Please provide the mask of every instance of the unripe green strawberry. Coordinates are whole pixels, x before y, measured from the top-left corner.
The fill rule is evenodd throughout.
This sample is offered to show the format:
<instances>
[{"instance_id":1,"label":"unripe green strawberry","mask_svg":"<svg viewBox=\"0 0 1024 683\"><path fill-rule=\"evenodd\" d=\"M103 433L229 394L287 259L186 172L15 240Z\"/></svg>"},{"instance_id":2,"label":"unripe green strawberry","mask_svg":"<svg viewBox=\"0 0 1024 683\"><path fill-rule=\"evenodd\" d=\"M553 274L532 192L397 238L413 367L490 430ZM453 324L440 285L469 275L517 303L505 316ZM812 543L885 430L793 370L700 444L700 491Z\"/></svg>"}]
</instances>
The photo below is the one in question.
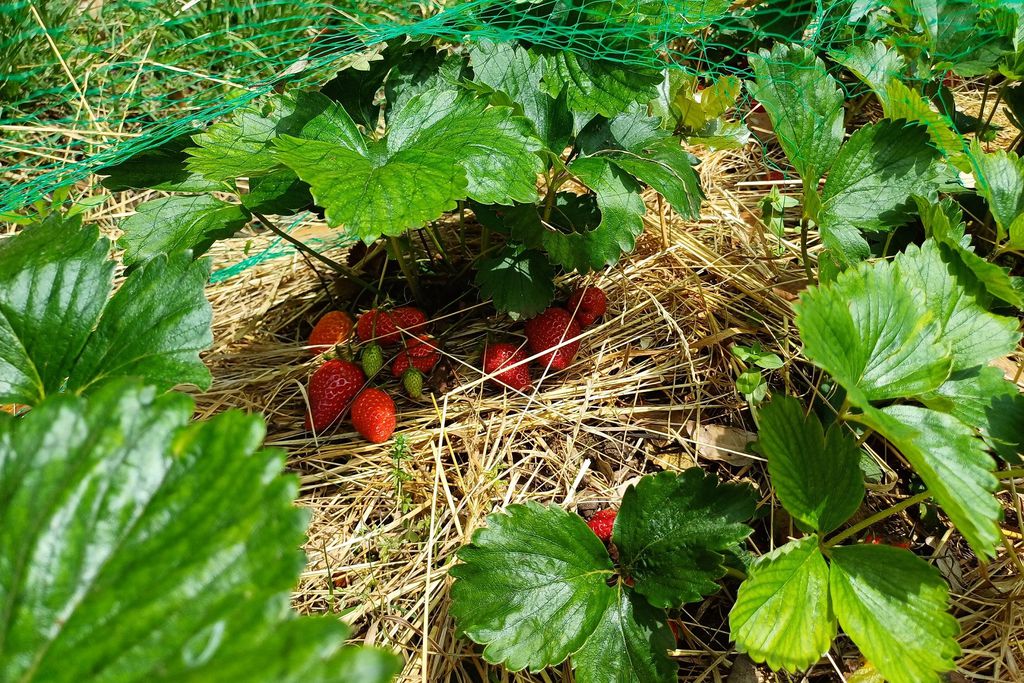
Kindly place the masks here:
<instances>
[{"instance_id":1,"label":"unripe green strawberry","mask_svg":"<svg viewBox=\"0 0 1024 683\"><path fill-rule=\"evenodd\" d=\"M422 373L414 367L409 367L403 373L401 377L403 386L410 397L414 399L421 399L423 391L423 381L424 377Z\"/></svg>"},{"instance_id":2,"label":"unripe green strawberry","mask_svg":"<svg viewBox=\"0 0 1024 683\"><path fill-rule=\"evenodd\" d=\"M377 374L382 369L384 364L383 351L380 345L375 343L371 343L364 348L361 354L361 361L363 370L367 376L371 378Z\"/></svg>"}]
</instances>

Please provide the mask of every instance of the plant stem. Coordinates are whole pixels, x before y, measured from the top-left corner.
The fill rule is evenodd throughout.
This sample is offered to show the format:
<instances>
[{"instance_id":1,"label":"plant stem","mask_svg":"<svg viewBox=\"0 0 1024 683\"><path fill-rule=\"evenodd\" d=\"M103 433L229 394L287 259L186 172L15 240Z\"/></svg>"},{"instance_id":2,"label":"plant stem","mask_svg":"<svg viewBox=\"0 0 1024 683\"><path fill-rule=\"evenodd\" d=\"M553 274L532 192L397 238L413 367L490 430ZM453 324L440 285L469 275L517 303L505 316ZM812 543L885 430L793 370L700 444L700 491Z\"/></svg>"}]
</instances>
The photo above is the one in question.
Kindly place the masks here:
<instances>
[{"instance_id":1,"label":"plant stem","mask_svg":"<svg viewBox=\"0 0 1024 683\"><path fill-rule=\"evenodd\" d=\"M378 291L374 286L358 277L353 270L320 253L288 233L279 228L261 213L253 212L254 216L272 232L292 245L303 254L307 254L320 261L336 272L342 274L353 282L375 293Z\"/></svg>"},{"instance_id":2,"label":"plant stem","mask_svg":"<svg viewBox=\"0 0 1024 683\"><path fill-rule=\"evenodd\" d=\"M983 97L980 105L978 117L978 126L975 131L976 135L980 136L983 124L985 110L989 93L991 82L991 78L986 79L983 93Z\"/></svg>"},{"instance_id":3,"label":"plant stem","mask_svg":"<svg viewBox=\"0 0 1024 683\"><path fill-rule=\"evenodd\" d=\"M800 246L802 259L808 284L809 285L814 283L814 276L809 257L808 244L809 221L806 217L802 217L801 220Z\"/></svg>"},{"instance_id":4,"label":"plant stem","mask_svg":"<svg viewBox=\"0 0 1024 683\"><path fill-rule=\"evenodd\" d=\"M864 529L886 518L896 514L903 510L926 500L932 496L931 491L925 491L905 499L899 503L891 507L874 514L834 536L823 544L825 548L830 548L847 539L855 535Z\"/></svg>"},{"instance_id":5,"label":"plant stem","mask_svg":"<svg viewBox=\"0 0 1024 683\"><path fill-rule=\"evenodd\" d=\"M1001 472L995 472L997 480L1004 480L1011 479L1020 478L1024 477L1024 468L1019 468L1017 469L1012 469Z\"/></svg>"},{"instance_id":6,"label":"plant stem","mask_svg":"<svg viewBox=\"0 0 1024 683\"><path fill-rule=\"evenodd\" d=\"M748 577L746 573L738 569L730 567L726 567L725 570L726 575L742 580L744 580Z\"/></svg>"},{"instance_id":7,"label":"plant stem","mask_svg":"<svg viewBox=\"0 0 1024 683\"><path fill-rule=\"evenodd\" d=\"M979 139L983 136L990 125L1001 103L1006 87L1005 81L998 90L993 106L978 135Z\"/></svg>"},{"instance_id":8,"label":"plant stem","mask_svg":"<svg viewBox=\"0 0 1024 683\"><path fill-rule=\"evenodd\" d=\"M549 222L555 206L557 198L557 191L565 179L565 175L553 173L551 178L547 181L547 191L544 208L542 216L544 224Z\"/></svg>"},{"instance_id":9,"label":"plant stem","mask_svg":"<svg viewBox=\"0 0 1024 683\"><path fill-rule=\"evenodd\" d=\"M403 246L400 240L396 237L390 236L388 239L400 268L409 286L414 298L419 302L423 301L422 293L419 284L418 277L414 270L414 266L408 262Z\"/></svg>"}]
</instances>

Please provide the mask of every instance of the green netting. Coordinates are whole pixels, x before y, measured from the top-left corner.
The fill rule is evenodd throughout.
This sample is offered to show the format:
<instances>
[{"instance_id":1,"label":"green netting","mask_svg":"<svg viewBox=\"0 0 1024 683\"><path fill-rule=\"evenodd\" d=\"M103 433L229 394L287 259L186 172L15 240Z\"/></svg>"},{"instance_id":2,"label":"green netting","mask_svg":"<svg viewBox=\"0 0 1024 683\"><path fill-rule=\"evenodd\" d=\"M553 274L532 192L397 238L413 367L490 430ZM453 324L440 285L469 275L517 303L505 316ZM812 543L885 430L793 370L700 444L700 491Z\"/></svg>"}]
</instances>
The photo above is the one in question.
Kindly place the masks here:
<instances>
[{"instance_id":1,"label":"green netting","mask_svg":"<svg viewBox=\"0 0 1024 683\"><path fill-rule=\"evenodd\" d=\"M779 41L800 43L820 55L835 54L877 36L902 43L907 52L929 52L930 65L984 63L986 53L1001 49L1007 38L1007 22L1019 21L1024 0L897 0L805 0L731 3L726 0L474 0L446 7L438 3L357 2L343 4L289 0L227 2L212 0L13 0L0 7L0 167L0 212L15 209L45 196L59 186L86 179L93 171L184 133L196 132L213 120L275 89L321 83L373 44L409 36L457 42L517 39L618 63L681 69L707 77L723 74L750 77L745 55ZM843 87L863 87L849 79Z\"/></svg>"}]
</instances>

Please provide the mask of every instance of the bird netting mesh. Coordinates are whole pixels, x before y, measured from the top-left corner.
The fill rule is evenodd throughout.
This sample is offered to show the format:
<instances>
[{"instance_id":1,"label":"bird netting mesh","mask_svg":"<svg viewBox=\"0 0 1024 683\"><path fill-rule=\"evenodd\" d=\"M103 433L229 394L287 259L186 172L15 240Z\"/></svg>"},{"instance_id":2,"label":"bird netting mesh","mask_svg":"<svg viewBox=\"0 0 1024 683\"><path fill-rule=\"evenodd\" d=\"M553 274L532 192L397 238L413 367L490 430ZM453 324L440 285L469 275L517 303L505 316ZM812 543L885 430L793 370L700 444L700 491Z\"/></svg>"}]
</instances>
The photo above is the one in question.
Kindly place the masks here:
<instances>
[{"instance_id":1,"label":"bird netting mesh","mask_svg":"<svg viewBox=\"0 0 1024 683\"><path fill-rule=\"evenodd\" d=\"M571 52L600 62L681 71L708 79L727 74L749 79L747 55L780 42L797 44L841 62L845 49L881 37L907 54L927 53L933 68L948 63L969 75L975 61L981 74L992 65L988 55L1007 51L1020 36L1021 0L895 0L805 0L733 3L725 0L480 0L459 3L325 2L265 0L226 2L218 0L12 0L0 7L0 129L2 133L0 213L46 197L56 188L85 179L96 170L181 135L199 132L209 123L269 93L325 83L342 68L366 68L378 45L411 39L428 39L453 45L513 39ZM871 68L871 53L857 53L861 68ZM792 97L809 83L796 80ZM848 78L842 86L854 88L861 84Z\"/></svg>"}]
</instances>

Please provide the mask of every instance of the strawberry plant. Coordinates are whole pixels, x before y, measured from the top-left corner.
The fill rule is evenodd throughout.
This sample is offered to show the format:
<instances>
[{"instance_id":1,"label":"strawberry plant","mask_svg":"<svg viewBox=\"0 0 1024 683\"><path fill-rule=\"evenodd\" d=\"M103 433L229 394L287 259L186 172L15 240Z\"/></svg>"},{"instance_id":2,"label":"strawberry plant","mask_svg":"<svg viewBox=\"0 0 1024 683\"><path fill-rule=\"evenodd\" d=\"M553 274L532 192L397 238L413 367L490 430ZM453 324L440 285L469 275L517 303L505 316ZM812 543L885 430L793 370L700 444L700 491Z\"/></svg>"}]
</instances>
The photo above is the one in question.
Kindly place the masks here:
<instances>
[{"instance_id":1,"label":"strawberry plant","mask_svg":"<svg viewBox=\"0 0 1024 683\"><path fill-rule=\"evenodd\" d=\"M195 261L186 253L157 256L130 272L113 297L115 262L108 257L112 245L92 226L81 227L81 215L69 218L52 214L0 243L0 338L4 339L0 356L0 402L34 405L56 392L88 393L109 377L136 376L163 391L183 383L208 388L211 378L198 353L212 345L211 311L203 292L210 268L206 261Z\"/></svg>"},{"instance_id":2,"label":"strawberry plant","mask_svg":"<svg viewBox=\"0 0 1024 683\"><path fill-rule=\"evenodd\" d=\"M309 516L292 502L297 492L297 478L271 475L283 467L282 453L260 449L265 429L261 418L231 410L205 422L189 423L193 401L179 393L162 394L134 380L112 379L86 397L59 395L47 397L21 418L0 414L0 515L4 520L0 543L0 667L5 680L58 682L99 681L334 681L382 683L396 675L399 663L393 655L373 648L345 646L346 626L332 617L298 617L289 606L289 594L305 561L299 547Z\"/></svg>"},{"instance_id":3,"label":"strawberry plant","mask_svg":"<svg viewBox=\"0 0 1024 683\"><path fill-rule=\"evenodd\" d=\"M858 128L844 143L844 98L836 80L826 72L824 63L806 47L779 45L748 58L755 78L747 84L750 94L766 108L779 144L803 181L803 210L802 227L805 252L809 224L816 225L829 258L846 266L871 255L871 248L863 233L873 234L886 233L905 223L913 216L914 195L936 200L940 189L955 189L951 168L930 137L930 128L902 111L899 120L884 120ZM827 179L819 192L819 182L827 172Z\"/></svg>"},{"instance_id":4,"label":"strawberry plant","mask_svg":"<svg viewBox=\"0 0 1024 683\"><path fill-rule=\"evenodd\" d=\"M510 671L537 671L571 658L578 682L605 681L610 673L622 680L667 682L676 680L676 666L666 654L675 643L664 612L719 590L716 581L725 574L724 554L732 552L752 531L744 522L753 514L756 500L747 486L719 483L715 477L695 468L679 473L666 472L645 477L626 491L610 532L617 551L618 562L613 562L604 544L582 518L555 506L513 505L488 517L486 528L476 531L470 544L458 551L462 563L452 569L452 613L461 632L484 646L483 657L492 663L503 663Z\"/></svg>"},{"instance_id":5,"label":"strawberry plant","mask_svg":"<svg viewBox=\"0 0 1024 683\"><path fill-rule=\"evenodd\" d=\"M1012 292L1006 273L963 248L962 230L949 203L931 208L921 200L920 207L935 237L908 249L889 262L864 263L841 274L830 284L809 288L799 299L796 320L807 357L831 376L842 389L842 407L828 430L794 398L777 397L759 411L759 440L778 499L807 534L756 560L731 613L731 632L739 648L776 669L797 670L811 666L829 647L839 624L883 676L894 683L939 680L937 673L950 670L958 653L956 621L948 615L948 590L937 570L907 550L877 545L842 545L859 530L928 497L936 500L979 557L993 557L999 540L999 505L993 494L997 484L991 452L1016 463L1023 451L1024 397L989 361L1013 351L1020 339L1017 320L986 311L995 298L989 291ZM897 449L920 476L928 490L829 538L857 510L864 495L861 454L850 427L863 432L862 440L873 432Z\"/></svg>"},{"instance_id":6,"label":"strawberry plant","mask_svg":"<svg viewBox=\"0 0 1024 683\"><path fill-rule=\"evenodd\" d=\"M111 189L150 187L177 193L144 204L122 224L127 263L138 263L161 251L191 247L199 253L215 240L234 233L253 217L276 230L265 214L291 214L307 207L322 211L328 224L367 244L385 238L414 295L418 295L419 268L402 237L410 230L423 228L460 206L471 206L484 230L481 249L472 262L481 294L503 310L527 316L541 312L554 296L552 279L557 270L585 272L615 263L642 232L645 207L639 193L645 184L660 192L681 215L695 219L702 196L691 157L655 115L659 71L609 66L568 53L522 43L481 41L469 48L443 48L421 43L398 43L375 49L365 70L345 69L318 91L291 91L242 109L189 139L182 137L104 170L104 184ZM699 104L701 130L709 129L737 95L734 81L713 88ZM236 192L239 203L227 202L207 192ZM676 88L668 112L684 100ZM502 240L492 246L489 237L500 234Z\"/></svg>"},{"instance_id":7,"label":"strawberry plant","mask_svg":"<svg viewBox=\"0 0 1024 683\"><path fill-rule=\"evenodd\" d=\"M262 449L263 419L231 410L205 422L190 423L195 407L185 394L165 391L179 384L209 385L210 375L198 356L212 341L210 308L203 293L210 266L186 253L158 254L131 270L115 292L111 244L80 218L52 214L0 243L0 400L29 407L16 417L0 410L0 564L0 665L4 681L208 681L213 680L386 682L398 672L399 660L389 653L372 648L346 646L347 627L333 618L299 618L288 603L305 558L298 550L309 517L293 504L298 480L280 476L283 454Z\"/></svg>"}]
</instances>

